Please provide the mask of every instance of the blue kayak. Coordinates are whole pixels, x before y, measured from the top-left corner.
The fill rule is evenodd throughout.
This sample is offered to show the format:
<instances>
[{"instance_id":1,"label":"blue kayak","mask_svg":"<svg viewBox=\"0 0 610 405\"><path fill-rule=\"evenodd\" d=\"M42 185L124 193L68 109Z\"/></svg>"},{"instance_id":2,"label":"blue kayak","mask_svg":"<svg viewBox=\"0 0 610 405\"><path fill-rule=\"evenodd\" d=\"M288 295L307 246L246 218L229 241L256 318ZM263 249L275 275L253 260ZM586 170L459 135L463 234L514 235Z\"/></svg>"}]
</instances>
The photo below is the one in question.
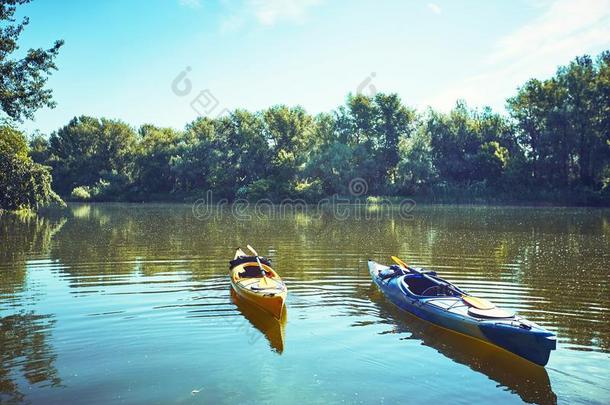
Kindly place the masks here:
<instances>
[{"instance_id":1,"label":"blue kayak","mask_svg":"<svg viewBox=\"0 0 610 405\"><path fill-rule=\"evenodd\" d=\"M476 308L466 303L462 296L467 294L456 286L438 277L435 273L409 267L408 271L396 266L384 266L369 259L368 267L373 281L390 301L401 309L407 311L420 318L451 330L497 346L542 366L547 364L551 351L556 349L556 339L553 333L519 316L496 307L485 309Z\"/></svg>"}]
</instances>

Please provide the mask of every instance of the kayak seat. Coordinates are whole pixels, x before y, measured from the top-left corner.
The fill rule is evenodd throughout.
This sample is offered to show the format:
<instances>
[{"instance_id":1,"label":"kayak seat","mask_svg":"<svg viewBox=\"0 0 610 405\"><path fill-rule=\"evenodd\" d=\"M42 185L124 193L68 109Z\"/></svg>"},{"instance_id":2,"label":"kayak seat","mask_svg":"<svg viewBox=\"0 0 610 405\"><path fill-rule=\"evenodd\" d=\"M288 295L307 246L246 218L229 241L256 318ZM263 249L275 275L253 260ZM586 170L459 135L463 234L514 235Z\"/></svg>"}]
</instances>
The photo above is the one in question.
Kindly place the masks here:
<instances>
[{"instance_id":1,"label":"kayak seat","mask_svg":"<svg viewBox=\"0 0 610 405\"><path fill-rule=\"evenodd\" d=\"M420 275L408 275L403 278L403 283L405 287L415 295L426 296L444 296L449 295L437 284Z\"/></svg>"},{"instance_id":2,"label":"kayak seat","mask_svg":"<svg viewBox=\"0 0 610 405\"><path fill-rule=\"evenodd\" d=\"M404 285L413 293L417 295L421 295L423 291L430 287L436 285L428 280L418 275L408 275L403 278Z\"/></svg>"},{"instance_id":3,"label":"kayak seat","mask_svg":"<svg viewBox=\"0 0 610 405\"><path fill-rule=\"evenodd\" d=\"M241 256L229 262L231 267L229 268L233 268L241 264L245 263L256 262L256 260L255 256ZM259 259L263 265L271 266L271 260L265 257L259 257Z\"/></svg>"},{"instance_id":4,"label":"kayak seat","mask_svg":"<svg viewBox=\"0 0 610 405\"><path fill-rule=\"evenodd\" d=\"M239 276L242 278L252 278L261 277L261 272L260 268L256 265L254 266L245 266L243 270L244 271L239 272ZM267 272L265 273L269 276L272 276Z\"/></svg>"}]
</instances>

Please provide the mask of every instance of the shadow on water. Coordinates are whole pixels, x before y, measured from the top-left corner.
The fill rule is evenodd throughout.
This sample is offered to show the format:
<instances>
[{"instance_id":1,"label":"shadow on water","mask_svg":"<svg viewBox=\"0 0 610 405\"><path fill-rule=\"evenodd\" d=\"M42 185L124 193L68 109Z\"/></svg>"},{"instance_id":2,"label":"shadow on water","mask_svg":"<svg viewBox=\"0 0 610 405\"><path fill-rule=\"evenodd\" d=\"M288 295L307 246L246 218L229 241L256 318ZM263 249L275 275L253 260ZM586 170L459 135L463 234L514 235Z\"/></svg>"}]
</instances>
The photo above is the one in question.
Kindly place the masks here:
<instances>
[{"instance_id":1,"label":"shadow on water","mask_svg":"<svg viewBox=\"0 0 610 405\"><path fill-rule=\"evenodd\" d=\"M549 377L546 369L496 347L453 332L422 320L406 312L400 310L387 301L372 285L369 292L370 300L377 305L379 312L379 317L389 322L395 329L384 333L410 333L409 339L420 340L422 344L432 348L455 362L468 366L472 370L485 375L510 391L520 396L522 400L529 403L546 404L557 404L557 398L552 389Z\"/></svg>"},{"instance_id":2,"label":"shadow on water","mask_svg":"<svg viewBox=\"0 0 610 405\"><path fill-rule=\"evenodd\" d=\"M24 291L27 268L26 261L49 254L52 238L61 230L66 221L66 217L46 217L34 215L23 215L5 212L0 214L0 295L6 294L7 298Z\"/></svg>"},{"instance_id":3,"label":"shadow on water","mask_svg":"<svg viewBox=\"0 0 610 405\"><path fill-rule=\"evenodd\" d=\"M279 320L246 302L242 299L231 288L231 297L238 310L250 324L263 334L269 343L271 350L281 355L284 350L284 345L285 327L287 319L287 309L284 310Z\"/></svg>"},{"instance_id":4,"label":"shadow on water","mask_svg":"<svg viewBox=\"0 0 610 405\"><path fill-rule=\"evenodd\" d=\"M22 403L25 399L25 395L20 388L20 380L24 380L28 385L42 387L48 386L57 387L62 384L54 364L56 357L52 348L47 342L51 328L55 322L50 315L39 315L29 312L24 312L0 318L0 403Z\"/></svg>"},{"instance_id":5,"label":"shadow on water","mask_svg":"<svg viewBox=\"0 0 610 405\"><path fill-rule=\"evenodd\" d=\"M22 403L26 401L26 394L22 388L24 384L30 387L61 387L61 380L54 365L57 356L49 342L55 322L54 315L39 314L24 308L24 299L19 297L27 294L26 283L29 259L48 254L53 236L58 232L67 220L61 216L49 218L33 215L21 215L3 212L0 217L0 309L12 308L0 317L0 403L5 404ZM35 296L25 300L36 300Z\"/></svg>"}]
</instances>

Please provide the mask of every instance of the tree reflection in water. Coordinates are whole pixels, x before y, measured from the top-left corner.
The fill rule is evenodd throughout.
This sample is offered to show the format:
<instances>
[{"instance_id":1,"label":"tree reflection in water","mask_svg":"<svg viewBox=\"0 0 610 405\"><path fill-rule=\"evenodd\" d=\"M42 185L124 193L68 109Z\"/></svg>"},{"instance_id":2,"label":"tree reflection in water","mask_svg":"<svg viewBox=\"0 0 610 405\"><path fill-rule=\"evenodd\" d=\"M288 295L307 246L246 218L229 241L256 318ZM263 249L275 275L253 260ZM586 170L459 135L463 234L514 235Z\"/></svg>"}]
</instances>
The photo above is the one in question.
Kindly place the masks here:
<instances>
[{"instance_id":1,"label":"tree reflection in water","mask_svg":"<svg viewBox=\"0 0 610 405\"><path fill-rule=\"evenodd\" d=\"M0 318L0 403L20 403L24 401L25 397L20 387L21 381L30 385L47 386L55 387L61 385L61 380L54 365L56 355L48 342L51 329L55 322L50 315L39 315L32 312L21 312Z\"/></svg>"},{"instance_id":2,"label":"tree reflection in water","mask_svg":"<svg viewBox=\"0 0 610 405\"><path fill-rule=\"evenodd\" d=\"M32 215L19 215L4 213L0 215L0 293L0 356L0 403L21 403L25 401L24 385L41 387L50 386L54 387L62 385L54 364L57 356L49 343L51 331L55 323L52 315L43 315L23 309L23 304L16 296L25 292L26 286L27 261L34 257L46 257L49 253L52 238L61 228L67 219L61 215L48 217ZM36 302L36 297L29 298Z\"/></svg>"},{"instance_id":3,"label":"tree reflection in water","mask_svg":"<svg viewBox=\"0 0 610 405\"><path fill-rule=\"evenodd\" d=\"M545 404L557 404L557 397L552 389L549 377L545 368L534 364L506 351L424 321L404 311L400 310L388 302L372 285L369 294L371 301L377 304L380 318L387 320L393 326L392 330L383 333L410 333L409 339L421 340L422 344L433 348L456 363L464 364L474 371L479 372L521 397L523 401L530 403Z\"/></svg>"}]
</instances>

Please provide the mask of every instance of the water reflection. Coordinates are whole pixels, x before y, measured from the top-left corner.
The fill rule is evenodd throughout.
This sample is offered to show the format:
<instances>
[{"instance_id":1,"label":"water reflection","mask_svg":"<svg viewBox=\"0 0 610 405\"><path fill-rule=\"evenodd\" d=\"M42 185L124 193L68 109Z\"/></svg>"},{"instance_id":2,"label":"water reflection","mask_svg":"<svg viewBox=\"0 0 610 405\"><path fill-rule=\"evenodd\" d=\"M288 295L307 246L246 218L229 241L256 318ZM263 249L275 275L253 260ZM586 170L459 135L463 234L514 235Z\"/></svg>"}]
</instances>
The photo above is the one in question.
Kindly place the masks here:
<instances>
[{"instance_id":1,"label":"water reflection","mask_svg":"<svg viewBox=\"0 0 610 405\"><path fill-rule=\"evenodd\" d=\"M313 266L321 272L334 268L339 261L345 268L357 268L362 261L370 257L385 261L390 254L400 254L413 264L436 268L448 279L472 292L491 299L557 332L561 343L569 344L574 349L586 348L610 352L610 335L600 326L610 324L610 288L606 280L606 263L610 262L610 231L608 210L453 207L417 207L410 221L388 216L380 219L340 220L327 213L319 214L298 213L258 218L252 211L250 220L238 220L226 212L220 217L203 221L194 219L190 205L165 205L109 204L105 205L76 205L72 207L72 217L57 234L51 250L52 258L62 263L73 287L103 285L122 275L138 274L151 275L177 270L191 272L194 278L201 281L218 276L218 269L223 269L231 250L245 240L270 250L283 275L302 280L313 280L321 275L310 271ZM327 271L323 276L335 276ZM364 271L359 277L368 277Z\"/></svg>"},{"instance_id":2,"label":"water reflection","mask_svg":"<svg viewBox=\"0 0 610 405\"><path fill-rule=\"evenodd\" d=\"M372 288L368 294L372 301L376 303L379 311L379 317L388 322L393 328L386 333L410 333L409 339L418 339L425 345L433 348L443 355L456 362L468 366L473 370L487 376L512 392L518 394L522 400L529 403L546 404L557 404L557 398L551 387L550 379L545 368L538 366L508 352L431 324L398 309L386 301L384 297Z\"/></svg>"},{"instance_id":3,"label":"water reflection","mask_svg":"<svg viewBox=\"0 0 610 405\"><path fill-rule=\"evenodd\" d=\"M271 350L281 355L284 350L284 343L285 327L287 319L287 309L285 308L279 320L267 313L255 307L241 298L231 288L231 297L239 312L249 321L251 325L263 334L269 343Z\"/></svg>"},{"instance_id":4,"label":"water reflection","mask_svg":"<svg viewBox=\"0 0 610 405\"><path fill-rule=\"evenodd\" d=\"M0 296L5 295L9 298L15 294L23 291L26 275L26 261L45 256L50 250L52 239L66 222L66 218L60 215L52 215L48 217L29 214L16 214L4 212L0 212Z\"/></svg>"},{"instance_id":5,"label":"water reflection","mask_svg":"<svg viewBox=\"0 0 610 405\"><path fill-rule=\"evenodd\" d=\"M568 392L573 377L558 377L552 368L602 370L610 350L610 286L607 281L610 258L610 210L443 207L417 207L411 220L387 217L379 219L340 220L325 212L322 216L298 213L279 218L268 217L237 220L229 215L205 221L195 219L190 205L138 204L75 204L66 212L23 218L0 214L0 311L2 335L1 402L22 400L27 384L58 385L55 357L90 373L88 382L101 380L106 392L120 391L123 396L141 387L140 397L132 396L133 402L145 402L147 383L137 384L138 378L155 377L163 370L201 366L189 347L206 348L207 361L217 367L205 377L212 381L226 371L226 353L239 354L244 367L259 368L247 343L264 335L271 349L283 356L268 356L262 364L278 373L302 372L296 384L308 378L310 354L328 358L330 348L318 344L316 327L328 327L323 331L340 342L345 339L369 348L379 337L366 328L337 327L334 322L323 324L326 315L349 325L356 318L380 319L448 357L446 365L463 364L518 395L527 402L556 403L555 393ZM411 264L434 268L444 277L472 292L513 310L557 333L559 348L551 357L552 389L546 371L500 351L474 345L398 313L372 290L365 259L371 258L385 263L393 253L406 258ZM251 307L229 299L228 262L235 247L248 241L273 258L274 266L290 286L291 335L284 337L285 320L268 319ZM95 356L112 373L106 374L70 356L79 342L87 342L82 351L95 346ZM50 333L56 319L62 327L62 348L55 353ZM61 392L57 397L78 398L83 379ZM336 358L336 369L358 367L357 361L348 356ZM249 332L236 334L232 319L242 320ZM233 391L218 377L219 395ZM601 351L575 356L573 350ZM149 361L155 351L169 355ZM122 361L139 364L139 369L131 368ZM586 392L577 394L591 401ZM245 398L233 393L236 400Z\"/></svg>"},{"instance_id":6,"label":"water reflection","mask_svg":"<svg viewBox=\"0 0 610 405\"><path fill-rule=\"evenodd\" d=\"M50 335L50 330L56 321L49 315L40 315L29 312L22 312L0 318L0 403L20 403L24 401L26 395L21 391L19 381L24 379L30 386L35 385L41 387L50 386L57 387L62 383L54 364L56 356L52 348L47 342Z\"/></svg>"},{"instance_id":7,"label":"water reflection","mask_svg":"<svg viewBox=\"0 0 610 405\"><path fill-rule=\"evenodd\" d=\"M50 386L55 387L62 383L54 364L57 356L49 343L51 331L55 324L53 315L42 315L24 308L38 297L29 293L26 289L26 282L29 262L33 259L47 257L54 236L67 220L60 215L42 216L5 213L0 213L0 312L0 367L0 403L22 403L26 397L22 387L22 382L40 387ZM12 308L11 312L1 311L5 308Z\"/></svg>"}]
</instances>

